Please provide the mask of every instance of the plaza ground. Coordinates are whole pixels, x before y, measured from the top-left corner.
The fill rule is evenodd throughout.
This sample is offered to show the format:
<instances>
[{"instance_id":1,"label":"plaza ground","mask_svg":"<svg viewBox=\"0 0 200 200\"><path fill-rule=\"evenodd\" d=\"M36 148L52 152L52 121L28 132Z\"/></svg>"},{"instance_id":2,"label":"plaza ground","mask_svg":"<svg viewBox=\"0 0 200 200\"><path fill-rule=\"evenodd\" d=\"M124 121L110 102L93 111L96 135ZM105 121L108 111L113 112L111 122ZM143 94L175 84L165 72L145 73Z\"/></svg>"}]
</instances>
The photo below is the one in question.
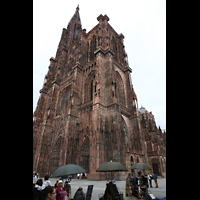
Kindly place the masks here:
<instances>
[{"instance_id":1,"label":"plaza ground","mask_svg":"<svg viewBox=\"0 0 200 200\"><path fill-rule=\"evenodd\" d=\"M77 180L79 179L72 179L70 183L71 185L71 197L73 197L76 191L80 186L83 188L83 192L86 193L88 185L95 185L93 186L92 199L90 200L98 200L100 194L104 194L104 193L106 186L106 180L104 181L93 181L85 179ZM160 198L166 197L166 178L158 178L157 180L158 184L158 188L155 188L155 184L153 180L152 183L153 188L149 188L149 190L155 197ZM125 180L123 181L116 181L116 185L119 191L123 192L124 198L125 200ZM50 178L51 184L54 185L58 179L54 178Z\"/></svg>"}]
</instances>

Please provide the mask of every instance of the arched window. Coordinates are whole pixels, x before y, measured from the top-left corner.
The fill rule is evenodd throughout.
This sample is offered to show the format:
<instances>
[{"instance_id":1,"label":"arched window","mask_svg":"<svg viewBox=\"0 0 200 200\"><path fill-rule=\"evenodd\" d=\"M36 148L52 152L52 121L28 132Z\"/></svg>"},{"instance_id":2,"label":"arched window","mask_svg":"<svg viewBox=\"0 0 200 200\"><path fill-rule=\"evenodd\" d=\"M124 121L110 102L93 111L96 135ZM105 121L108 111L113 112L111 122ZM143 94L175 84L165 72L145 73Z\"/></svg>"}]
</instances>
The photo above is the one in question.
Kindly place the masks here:
<instances>
[{"instance_id":1,"label":"arched window","mask_svg":"<svg viewBox=\"0 0 200 200\"><path fill-rule=\"evenodd\" d=\"M131 155L130 162L133 162L133 157Z\"/></svg>"}]
</instances>

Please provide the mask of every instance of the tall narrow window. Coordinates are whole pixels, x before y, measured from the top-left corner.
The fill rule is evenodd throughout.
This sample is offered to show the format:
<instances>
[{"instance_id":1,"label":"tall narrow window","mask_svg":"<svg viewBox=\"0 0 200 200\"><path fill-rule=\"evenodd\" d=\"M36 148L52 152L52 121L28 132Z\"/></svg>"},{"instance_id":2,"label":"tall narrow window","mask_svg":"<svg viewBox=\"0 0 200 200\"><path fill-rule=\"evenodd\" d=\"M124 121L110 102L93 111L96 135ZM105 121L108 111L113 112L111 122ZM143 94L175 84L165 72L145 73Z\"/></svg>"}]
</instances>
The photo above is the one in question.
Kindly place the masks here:
<instances>
[{"instance_id":1,"label":"tall narrow window","mask_svg":"<svg viewBox=\"0 0 200 200\"><path fill-rule=\"evenodd\" d=\"M97 81L95 84L95 96L97 96Z\"/></svg>"},{"instance_id":2,"label":"tall narrow window","mask_svg":"<svg viewBox=\"0 0 200 200\"><path fill-rule=\"evenodd\" d=\"M91 100L93 100L93 79L91 82Z\"/></svg>"},{"instance_id":3,"label":"tall narrow window","mask_svg":"<svg viewBox=\"0 0 200 200\"><path fill-rule=\"evenodd\" d=\"M117 44L115 39L113 35L112 40L112 46L114 54L114 57L117 61Z\"/></svg>"},{"instance_id":4,"label":"tall narrow window","mask_svg":"<svg viewBox=\"0 0 200 200\"><path fill-rule=\"evenodd\" d=\"M116 88L117 90L117 85L115 81L115 97L117 97L117 91Z\"/></svg>"}]
</instances>

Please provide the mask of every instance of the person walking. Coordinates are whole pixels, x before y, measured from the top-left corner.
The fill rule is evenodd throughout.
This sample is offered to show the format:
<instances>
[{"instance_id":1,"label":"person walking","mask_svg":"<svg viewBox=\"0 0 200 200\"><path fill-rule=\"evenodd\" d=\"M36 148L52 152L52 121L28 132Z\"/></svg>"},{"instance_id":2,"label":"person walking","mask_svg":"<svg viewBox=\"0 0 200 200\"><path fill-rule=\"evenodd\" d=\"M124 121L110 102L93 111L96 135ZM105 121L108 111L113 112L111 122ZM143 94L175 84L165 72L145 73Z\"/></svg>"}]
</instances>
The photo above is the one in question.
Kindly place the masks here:
<instances>
[{"instance_id":1,"label":"person walking","mask_svg":"<svg viewBox=\"0 0 200 200\"><path fill-rule=\"evenodd\" d=\"M156 187L157 188L158 188L157 177L157 176L154 171L153 177Z\"/></svg>"}]
</instances>

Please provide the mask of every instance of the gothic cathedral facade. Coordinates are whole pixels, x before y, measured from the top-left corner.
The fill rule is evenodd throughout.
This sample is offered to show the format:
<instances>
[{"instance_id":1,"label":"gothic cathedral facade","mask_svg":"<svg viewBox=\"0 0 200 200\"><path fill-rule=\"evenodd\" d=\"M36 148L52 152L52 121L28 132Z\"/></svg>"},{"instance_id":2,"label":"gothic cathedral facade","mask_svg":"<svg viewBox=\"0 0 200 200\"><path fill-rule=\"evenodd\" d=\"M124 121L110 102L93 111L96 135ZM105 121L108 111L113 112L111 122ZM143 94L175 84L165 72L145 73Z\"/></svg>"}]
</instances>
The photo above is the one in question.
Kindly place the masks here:
<instances>
[{"instance_id":1,"label":"gothic cathedral facade","mask_svg":"<svg viewBox=\"0 0 200 200\"><path fill-rule=\"evenodd\" d=\"M146 118L139 111L137 103L137 97L133 88L130 74L132 71L128 64L127 55L125 51L123 42L124 38L123 34L119 34L108 24L109 19L107 15L99 15L97 19L99 23L91 30L87 33L82 27L79 12L79 7L77 7L75 13L69 23L67 29L63 28L63 30L56 54L55 58L50 58L50 63L40 95L34 115L33 130L33 170L38 172L42 175L47 173L51 174L60 166L72 163L80 165L88 172L88 179L95 180L101 180L106 179L106 174L97 172L96 169L103 163L111 160L119 162L126 166L129 171L132 164L136 162L144 162L153 165L149 161L157 159L157 166L161 175L165 173L165 163L166 159L165 150L165 139L161 140L164 135L151 121L151 131L145 122ZM150 132L154 132L154 135L159 135L159 140L152 141L149 136ZM116 174L118 179L126 177L128 172L121 172ZM153 149L154 143L158 144L159 148ZM152 153L157 150L157 153L148 154L148 147Z\"/></svg>"}]
</instances>

